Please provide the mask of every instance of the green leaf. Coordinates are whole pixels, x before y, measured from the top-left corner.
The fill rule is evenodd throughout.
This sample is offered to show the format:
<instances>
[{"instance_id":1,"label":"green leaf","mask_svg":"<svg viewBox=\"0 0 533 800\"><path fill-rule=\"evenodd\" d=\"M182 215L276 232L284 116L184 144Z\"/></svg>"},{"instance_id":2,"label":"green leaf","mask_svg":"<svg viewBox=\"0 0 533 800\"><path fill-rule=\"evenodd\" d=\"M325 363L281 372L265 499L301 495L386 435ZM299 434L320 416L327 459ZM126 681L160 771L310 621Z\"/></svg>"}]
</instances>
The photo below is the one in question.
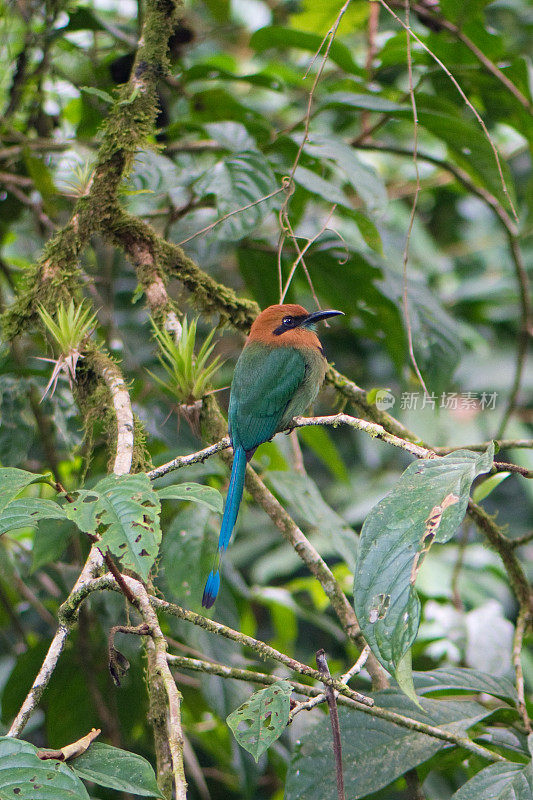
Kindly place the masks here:
<instances>
[{"instance_id":1,"label":"green leaf","mask_svg":"<svg viewBox=\"0 0 533 800\"><path fill-rule=\"evenodd\" d=\"M417 362L430 392L440 393L446 390L457 367L464 349L462 328L442 307L436 298L422 282L409 278L407 289L409 319ZM375 285L393 302L401 308L403 293L403 280L401 274L383 266L383 279Z\"/></svg>"},{"instance_id":2,"label":"green leaf","mask_svg":"<svg viewBox=\"0 0 533 800\"><path fill-rule=\"evenodd\" d=\"M274 198L262 200L278 188L274 174L268 162L261 153L253 151L244 152L227 157L217 163L201 176L194 185L195 192L199 198L215 194L216 207L221 217L251 205L252 206L235 214L217 226L217 237L234 241L241 239L255 229L269 213L274 204Z\"/></svg>"},{"instance_id":3,"label":"green leaf","mask_svg":"<svg viewBox=\"0 0 533 800\"><path fill-rule=\"evenodd\" d=\"M339 205L348 209L352 210L350 202L348 198L338 186L332 182L321 177L311 170L301 166L298 166L295 172L294 178L296 185L302 187L309 192L321 198L327 203Z\"/></svg>"},{"instance_id":4,"label":"green leaf","mask_svg":"<svg viewBox=\"0 0 533 800\"><path fill-rule=\"evenodd\" d=\"M361 161L355 152L353 148L340 139L333 137L313 136L305 146L305 153L318 158L321 162L325 159L331 159L341 171L344 178L347 179L370 211L381 213L385 210L388 200L385 185L375 170Z\"/></svg>"},{"instance_id":5,"label":"green leaf","mask_svg":"<svg viewBox=\"0 0 533 800\"><path fill-rule=\"evenodd\" d=\"M252 754L257 763L259 758L282 733L288 722L290 706L290 699L293 689L292 685L286 681L279 681L274 684L253 694L249 699L227 717L227 722L239 744L245 749Z\"/></svg>"},{"instance_id":6,"label":"green leaf","mask_svg":"<svg viewBox=\"0 0 533 800\"><path fill-rule=\"evenodd\" d=\"M412 658L411 651L409 648L400 659L396 668L395 677L399 687L405 694L409 698L419 707L421 708L420 703L415 690L412 673Z\"/></svg>"},{"instance_id":7,"label":"green leaf","mask_svg":"<svg viewBox=\"0 0 533 800\"><path fill-rule=\"evenodd\" d=\"M449 747L445 742L370 715L340 707L339 711L346 796L352 800L377 792L407 771L428 760L444 747ZM286 781L284 800L336 800L335 764L329 732L325 732L325 721L322 716L313 727L305 732L291 760ZM468 728L489 715L491 711L474 702L466 701L421 700L421 710L397 690L387 690L371 695L377 705L428 724L436 725L450 731L464 733Z\"/></svg>"},{"instance_id":8,"label":"green leaf","mask_svg":"<svg viewBox=\"0 0 533 800\"><path fill-rule=\"evenodd\" d=\"M267 482L272 485L276 493L288 506L290 513L321 533L325 541L329 544L330 552L337 552L346 563L351 571L354 571L358 544L357 536L351 527L326 503L314 481L306 475L285 471L270 471L267 476Z\"/></svg>"},{"instance_id":9,"label":"green leaf","mask_svg":"<svg viewBox=\"0 0 533 800\"><path fill-rule=\"evenodd\" d=\"M432 96L417 93L417 112L419 124L424 127L436 137L444 141L454 156L458 164L464 167L476 181L490 190L504 206L508 208L508 201L505 195L495 156L490 143L476 119L464 119L454 106ZM508 166L500 154L500 164L511 198L515 202L515 192L511 173Z\"/></svg>"},{"instance_id":10,"label":"green leaf","mask_svg":"<svg viewBox=\"0 0 533 800\"><path fill-rule=\"evenodd\" d=\"M0 535L7 531L29 527L36 527L39 520L48 519L57 519L64 520L66 515L63 509L58 504L51 500L36 498L23 497L12 501L3 511L0 518Z\"/></svg>"},{"instance_id":11,"label":"green leaf","mask_svg":"<svg viewBox=\"0 0 533 800\"><path fill-rule=\"evenodd\" d=\"M464 450L439 458L416 461L409 466L393 489L369 514L362 529L354 581L354 607L364 635L374 654L390 672L396 673L402 659L416 638L420 617L420 605L414 584L423 559L433 541L445 542L452 536L464 518L472 482L476 476L489 470L493 460L493 446L481 454ZM400 676L404 686L406 678L404 669Z\"/></svg>"},{"instance_id":12,"label":"green leaf","mask_svg":"<svg viewBox=\"0 0 533 800\"><path fill-rule=\"evenodd\" d=\"M223 501L222 496L219 491L211 487L195 483L184 483L166 486L155 490L160 500L170 500L170 499L191 501L205 505L215 512L222 513L223 507Z\"/></svg>"},{"instance_id":13,"label":"green leaf","mask_svg":"<svg viewBox=\"0 0 533 800\"><path fill-rule=\"evenodd\" d=\"M40 522L36 531L33 539L31 572L34 573L43 566L60 560L70 540L71 535L75 529L71 521L67 520L51 522L45 519Z\"/></svg>"},{"instance_id":14,"label":"green leaf","mask_svg":"<svg viewBox=\"0 0 533 800\"><path fill-rule=\"evenodd\" d=\"M76 523L81 530L94 535L100 533L102 538L97 547L104 553L108 550L120 560L124 568L133 570L146 580L157 555L161 536L159 521L160 502L147 476L143 473L120 476L111 475L101 480L90 490L80 490L75 493L75 501L66 505L64 509L67 517Z\"/></svg>"},{"instance_id":15,"label":"green leaf","mask_svg":"<svg viewBox=\"0 0 533 800\"><path fill-rule=\"evenodd\" d=\"M64 510L56 503L50 500L38 498L31 498L27 497L16 499L16 495L32 483L45 481L46 477L42 475L37 475L15 468L0 468L0 535L10 530L28 527L35 527L40 519L65 519Z\"/></svg>"},{"instance_id":16,"label":"green leaf","mask_svg":"<svg viewBox=\"0 0 533 800\"><path fill-rule=\"evenodd\" d=\"M36 756L37 748L30 743L9 737L0 737L0 800L14 799L21 800L89 800L89 796L82 782L68 766L56 760L41 760Z\"/></svg>"},{"instance_id":17,"label":"green leaf","mask_svg":"<svg viewBox=\"0 0 533 800\"><path fill-rule=\"evenodd\" d=\"M383 246L380 234L377 228L371 220L365 215L358 211L353 211L352 214L363 239L368 246L379 254L383 254Z\"/></svg>"},{"instance_id":18,"label":"green leaf","mask_svg":"<svg viewBox=\"0 0 533 800\"><path fill-rule=\"evenodd\" d=\"M263 52L272 48L297 48L316 53L323 42L323 35L295 30L279 26L267 26L254 32L249 43L251 48L259 52ZM339 66L347 73L360 75L362 71L353 59L349 48L338 40L334 40L330 47L328 58Z\"/></svg>"},{"instance_id":19,"label":"green leaf","mask_svg":"<svg viewBox=\"0 0 533 800\"><path fill-rule=\"evenodd\" d=\"M512 474L509 472L501 472L494 475L492 475L480 482L475 488L472 497L475 503L479 503L491 494L505 479Z\"/></svg>"},{"instance_id":20,"label":"green leaf","mask_svg":"<svg viewBox=\"0 0 533 800\"><path fill-rule=\"evenodd\" d=\"M510 700L514 703L517 698L516 688L511 680L501 676L497 677L475 669L461 667L443 667L425 672L413 672L414 683L419 694L426 694L430 692L457 690L475 692L481 692Z\"/></svg>"},{"instance_id":21,"label":"green leaf","mask_svg":"<svg viewBox=\"0 0 533 800\"><path fill-rule=\"evenodd\" d=\"M205 505L199 506L188 505L178 512L166 530L161 547L159 564L160 572L166 591L175 602L186 604L190 608L199 610L207 574L211 568L216 544L215 534L209 536L208 527L210 511Z\"/></svg>"},{"instance_id":22,"label":"green leaf","mask_svg":"<svg viewBox=\"0 0 533 800\"><path fill-rule=\"evenodd\" d=\"M158 786L154 771L150 763L141 756L103 743L95 742L84 753L72 761L71 765L76 773L82 778L103 786L141 796L158 797L164 797Z\"/></svg>"},{"instance_id":23,"label":"green leaf","mask_svg":"<svg viewBox=\"0 0 533 800\"><path fill-rule=\"evenodd\" d=\"M95 96L109 104L114 104L114 98L107 92L103 90L93 87L83 86L79 88L83 92L89 95Z\"/></svg>"},{"instance_id":24,"label":"green leaf","mask_svg":"<svg viewBox=\"0 0 533 800\"><path fill-rule=\"evenodd\" d=\"M530 800L533 796L533 762L529 762L526 766L510 763L499 763L489 765L468 781L453 795L452 800Z\"/></svg>"},{"instance_id":25,"label":"green leaf","mask_svg":"<svg viewBox=\"0 0 533 800\"><path fill-rule=\"evenodd\" d=\"M333 476L339 480L344 482L348 481L348 471L340 453L331 435L325 426L308 426L298 430L299 437L313 452L318 459L329 469Z\"/></svg>"},{"instance_id":26,"label":"green leaf","mask_svg":"<svg viewBox=\"0 0 533 800\"><path fill-rule=\"evenodd\" d=\"M51 172L43 159L31 154L29 150L24 150L24 161L28 172L34 183L35 187L45 201L57 194L57 190L54 184Z\"/></svg>"},{"instance_id":27,"label":"green leaf","mask_svg":"<svg viewBox=\"0 0 533 800\"><path fill-rule=\"evenodd\" d=\"M380 112L391 114L394 112L406 112L412 114L412 110L408 104L399 104L379 95L364 94L360 94L349 92L335 92L325 95L320 105L320 109L331 107L340 107L344 109L348 106L358 109Z\"/></svg>"},{"instance_id":28,"label":"green leaf","mask_svg":"<svg viewBox=\"0 0 533 800\"><path fill-rule=\"evenodd\" d=\"M8 505L21 491L32 483L45 481L46 477L42 475L30 473L21 469L13 468L0 468L0 514Z\"/></svg>"}]
</instances>

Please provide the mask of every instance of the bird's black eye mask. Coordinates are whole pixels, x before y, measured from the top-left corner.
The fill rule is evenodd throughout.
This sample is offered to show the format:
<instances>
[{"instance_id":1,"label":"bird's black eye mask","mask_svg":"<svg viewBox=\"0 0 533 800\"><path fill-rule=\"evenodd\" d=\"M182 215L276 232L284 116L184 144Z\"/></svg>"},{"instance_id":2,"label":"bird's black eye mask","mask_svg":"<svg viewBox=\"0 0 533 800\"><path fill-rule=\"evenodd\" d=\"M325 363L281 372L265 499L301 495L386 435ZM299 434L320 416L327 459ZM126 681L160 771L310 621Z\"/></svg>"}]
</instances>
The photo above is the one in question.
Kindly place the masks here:
<instances>
[{"instance_id":1,"label":"bird's black eye mask","mask_svg":"<svg viewBox=\"0 0 533 800\"><path fill-rule=\"evenodd\" d=\"M283 318L282 324L273 331L274 335L281 335L287 331L293 329L302 325L307 319L309 315L302 315L294 316L288 315Z\"/></svg>"}]
</instances>

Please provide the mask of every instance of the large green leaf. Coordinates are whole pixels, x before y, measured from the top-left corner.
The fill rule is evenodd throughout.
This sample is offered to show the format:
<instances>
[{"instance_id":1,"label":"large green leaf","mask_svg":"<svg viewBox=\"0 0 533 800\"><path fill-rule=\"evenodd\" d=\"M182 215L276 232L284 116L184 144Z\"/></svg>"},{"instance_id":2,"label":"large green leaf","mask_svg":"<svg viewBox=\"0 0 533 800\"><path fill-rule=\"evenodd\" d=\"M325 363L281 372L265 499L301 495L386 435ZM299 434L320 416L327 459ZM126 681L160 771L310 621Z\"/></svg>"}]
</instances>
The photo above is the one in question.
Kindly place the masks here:
<instances>
[{"instance_id":1,"label":"large green leaf","mask_svg":"<svg viewBox=\"0 0 533 800\"><path fill-rule=\"evenodd\" d=\"M360 110L365 110L388 113L401 112L412 113L411 107L407 104L400 104L390 100L380 95L368 94L361 94L343 91L328 93L322 98L319 108L322 109L336 107L343 109L350 107Z\"/></svg>"},{"instance_id":2,"label":"large green leaf","mask_svg":"<svg viewBox=\"0 0 533 800\"><path fill-rule=\"evenodd\" d=\"M402 687L409 691L409 670L404 659L417 634L420 618L420 603L414 586L417 574L425 554L434 541L445 542L452 536L464 518L472 482L476 476L489 470L493 460L493 446L481 454L464 450L439 458L415 461L407 468L394 488L369 514L362 529L354 581L354 607L364 635L373 652L387 669L395 674Z\"/></svg>"},{"instance_id":3,"label":"large green leaf","mask_svg":"<svg viewBox=\"0 0 533 800\"><path fill-rule=\"evenodd\" d=\"M6 508L23 489L33 483L46 480L45 476L31 473L20 469L12 468L0 468L0 513L4 512Z\"/></svg>"},{"instance_id":4,"label":"large green leaf","mask_svg":"<svg viewBox=\"0 0 533 800\"><path fill-rule=\"evenodd\" d=\"M205 506L188 506L179 511L165 531L160 551L159 576L163 581L167 595L173 600L179 603L184 603L190 608L200 610L203 589L207 575L211 568L216 545L215 535L208 536L209 509Z\"/></svg>"},{"instance_id":5,"label":"large green leaf","mask_svg":"<svg viewBox=\"0 0 533 800\"><path fill-rule=\"evenodd\" d=\"M446 390L460 361L461 356L464 350L462 329L456 321L447 313L434 296L422 282L413 280L410 276L407 287L408 310L414 350L418 365L425 380L429 391L438 394ZM403 295L403 280L401 274L383 265L382 272L384 278L376 284L390 300L401 307Z\"/></svg>"},{"instance_id":6,"label":"large green leaf","mask_svg":"<svg viewBox=\"0 0 533 800\"><path fill-rule=\"evenodd\" d=\"M270 165L261 153L253 151L245 151L222 159L202 175L193 186L198 197L215 196L216 206L220 216L251 206L230 217L217 227L217 237L233 241L241 239L255 229L268 214L274 204L274 198L261 200L278 188Z\"/></svg>"},{"instance_id":7,"label":"large green leaf","mask_svg":"<svg viewBox=\"0 0 533 800\"><path fill-rule=\"evenodd\" d=\"M413 678L416 689L419 694L426 694L430 692L445 691L449 693L454 690L486 693L498 697L502 697L515 702L517 697L516 689L511 679L501 676L497 677L479 670L461 667L442 667L426 672L413 672Z\"/></svg>"},{"instance_id":8,"label":"large green leaf","mask_svg":"<svg viewBox=\"0 0 533 800\"><path fill-rule=\"evenodd\" d=\"M478 122L468 110L469 119L464 118L454 105L445 103L437 98L417 93L417 113L419 123L435 136L445 142L458 164L464 167L476 181L490 190L504 206L508 208L508 201L505 195L494 152L490 143ZM510 196L514 200L515 194L512 176L503 156L500 156L500 164Z\"/></svg>"},{"instance_id":9,"label":"large green leaf","mask_svg":"<svg viewBox=\"0 0 533 800\"><path fill-rule=\"evenodd\" d=\"M98 742L94 742L87 751L72 761L72 766L75 772L82 778L106 787L146 797L163 797L157 783L154 771L150 763L140 755Z\"/></svg>"},{"instance_id":10,"label":"large green leaf","mask_svg":"<svg viewBox=\"0 0 533 800\"><path fill-rule=\"evenodd\" d=\"M244 703L227 717L227 722L239 744L245 749L252 754L257 762L259 758L282 733L287 725L290 708L290 697L294 687L286 681L279 681L274 684L256 692Z\"/></svg>"},{"instance_id":11,"label":"large green leaf","mask_svg":"<svg viewBox=\"0 0 533 800\"><path fill-rule=\"evenodd\" d=\"M268 482L298 521L302 520L309 526L319 531L330 544L330 549L337 552L352 571L354 570L358 543L357 537L353 529L323 499L317 486L313 480L306 475L302 475L295 472L279 471L270 471L267 477Z\"/></svg>"},{"instance_id":12,"label":"large green leaf","mask_svg":"<svg viewBox=\"0 0 533 800\"><path fill-rule=\"evenodd\" d=\"M469 111L458 110L457 106L440 98L417 92L416 98L418 123L434 136L443 141L452 153L454 160L468 172L477 183L483 185L493 193L504 205L508 206L493 149L479 123ZM335 92L323 99L321 108L335 107L345 109L350 107L360 109L378 110L397 118L412 119L412 110L408 104L395 103L381 97L347 92ZM511 173L504 159L500 155L500 164L511 198L515 197Z\"/></svg>"},{"instance_id":13,"label":"large green leaf","mask_svg":"<svg viewBox=\"0 0 533 800\"><path fill-rule=\"evenodd\" d=\"M259 53L272 48L297 48L316 53L323 42L323 35L315 33L301 31L279 26L267 26L254 32L250 40L250 46ZM360 74L361 70L353 59L349 48L338 40L333 40L329 51L328 58L342 68L346 73Z\"/></svg>"},{"instance_id":14,"label":"large green leaf","mask_svg":"<svg viewBox=\"0 0 533 800\"><path fill-rule=\"evenodd\" d=\"M71 800L89 800L89 796L82 782L68 766L56 760L41 760L36 756L37 748L30 743L9 737L0 737L0 800Z\"/></svg>"},{"instance_id":15,"label":"large green leaf","mask_svg":"<svg viewBox=\"0 0 533 800\"><path fill-rule=\"evenodd\" d=\"M452 800L530 800L533 796L533 761L525 765L510 763L502 763L492 764L483 769L461 787L453 796Z\"/></svg>"},{"instance_id":16,"label":"large green leaf","mask_svg":"<svg viewBox=\"0 0 533 800\"><path fill-rule=\"evenodd\" d=\"M156 490L156 492L160 500L184 500L202 504L216 512L221 513L223 509L223 503L222 496L219 491L211 487L195 483L184 483L166 486Z\"/></svg>"},{"instance_id":17,"label":"large green leaf","mask_svg":"<svg viewBox=\"0 0 533 800\"><path fill-rule=\"evenodd\" d=\"M361 161L355 152L353 148L340 139L332 136L315 136L305 145L305 152L317 158L322 162L326 159L331 159L342 172L343 176L350 182L354 189L364 202L368 210L381 213L385 210L388 200L385 185L375 170Z\"/></svg>"},{"instance_id":18,"label":"large green leaf","mask_svg":"<svg viewBox=\"0 0 533 800\"><path fill-rule=\"evenodd\" d=\"M133 570L146 580L157 555L161 536L159 521L160 502L147 476L143 473L120 476L108 476L97 483L93 489L76 491L74 502L66 504L64 508L66 515L77 524L80 529L88 533L95 534L100 533L99 549L104 553L108 550L120 560L124 568Z\"/></svg>"},{"instance_id":19,"label":"large green leaf","mask_svg":"<svg viewBox=\"0 0 533 800\"><path fill-rule=\"evenodd\" d=\"M38 475L14 468L0 468L0 535L10 530L36 526L40 519L65 519L65 513L57 503L46 499L25 497L19 499L15 498L22 490L33 483L46 480L45 476Z\"/></svg>"},{"instance_id":20,"label":"large green leaf","mask_svg":"<svg viewBox=\"0 0 533 800\"><path fill-rule=\"evenodd\" d=\"M364 713L340 707L339 711L346 796L353 800L378 791L409 770L426 761L447 744L443 741ZM335 766L331 738L325 731L325 720L323 716L316 724L303 735L289 766L284 796L285 800L337 800ZM474 701L421 700L422 710L416 708L408 698L393 689L372 694L377 705L429 724L437 725L447 730L464 733L468 728L492 713Z\"/></svg>"},{"instance_id":21,"label":"large green leaf","mask_svg":"<svg viewBox=\"0 0 533 800\"><path fill-rule=\"evenodd\" d=\"M0 517L0 535L7 531L27 527L36 527L39 520L50 519L54 519L65 520L65 513L63 508L53 501L45 499L24 497L14 500L5 507Z\"/></svg>"}]
</instances>

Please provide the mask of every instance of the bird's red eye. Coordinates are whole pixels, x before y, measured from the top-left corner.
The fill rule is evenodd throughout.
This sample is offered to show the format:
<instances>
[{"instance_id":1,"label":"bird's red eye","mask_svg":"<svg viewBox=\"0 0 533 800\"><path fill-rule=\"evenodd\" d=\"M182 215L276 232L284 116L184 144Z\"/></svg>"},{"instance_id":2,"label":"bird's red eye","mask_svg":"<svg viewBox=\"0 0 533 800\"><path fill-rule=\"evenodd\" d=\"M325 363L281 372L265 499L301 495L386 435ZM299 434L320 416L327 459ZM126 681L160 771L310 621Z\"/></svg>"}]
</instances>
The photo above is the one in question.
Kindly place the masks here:
<instances>
[{"instance_id":1,"label":"bird's red eye","mask_svg":"<svg viewBox=\"0 0 533 800\"><path fill-rule=\"evenodd\" d=\"M282 323L284 326L288 326L292 325L293 321L293 317L289 316L287 316L283 318Z\"/></svg>"}]
</instances>

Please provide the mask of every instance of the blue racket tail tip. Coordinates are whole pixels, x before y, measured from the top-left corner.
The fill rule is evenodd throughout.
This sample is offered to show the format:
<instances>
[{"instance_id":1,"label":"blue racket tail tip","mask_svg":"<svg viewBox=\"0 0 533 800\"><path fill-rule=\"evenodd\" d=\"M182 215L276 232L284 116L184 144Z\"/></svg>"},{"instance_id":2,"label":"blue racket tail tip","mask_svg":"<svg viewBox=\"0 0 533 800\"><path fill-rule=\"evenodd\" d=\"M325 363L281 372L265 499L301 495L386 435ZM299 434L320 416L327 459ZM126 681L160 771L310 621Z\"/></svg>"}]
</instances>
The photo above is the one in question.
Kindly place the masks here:
<instances>
[{"instance_id":1,"label":"blue racket tail tip","mask_svg":"<svg viewBox=\"0 0 533 800\"><path fill-rule=\"evenodd\" d=\"M202 606L208 609L214 605L220 586L220 574L218 570L216 572L210 571L204 590L202 600Z\"/></svg>"}]
</instances>

